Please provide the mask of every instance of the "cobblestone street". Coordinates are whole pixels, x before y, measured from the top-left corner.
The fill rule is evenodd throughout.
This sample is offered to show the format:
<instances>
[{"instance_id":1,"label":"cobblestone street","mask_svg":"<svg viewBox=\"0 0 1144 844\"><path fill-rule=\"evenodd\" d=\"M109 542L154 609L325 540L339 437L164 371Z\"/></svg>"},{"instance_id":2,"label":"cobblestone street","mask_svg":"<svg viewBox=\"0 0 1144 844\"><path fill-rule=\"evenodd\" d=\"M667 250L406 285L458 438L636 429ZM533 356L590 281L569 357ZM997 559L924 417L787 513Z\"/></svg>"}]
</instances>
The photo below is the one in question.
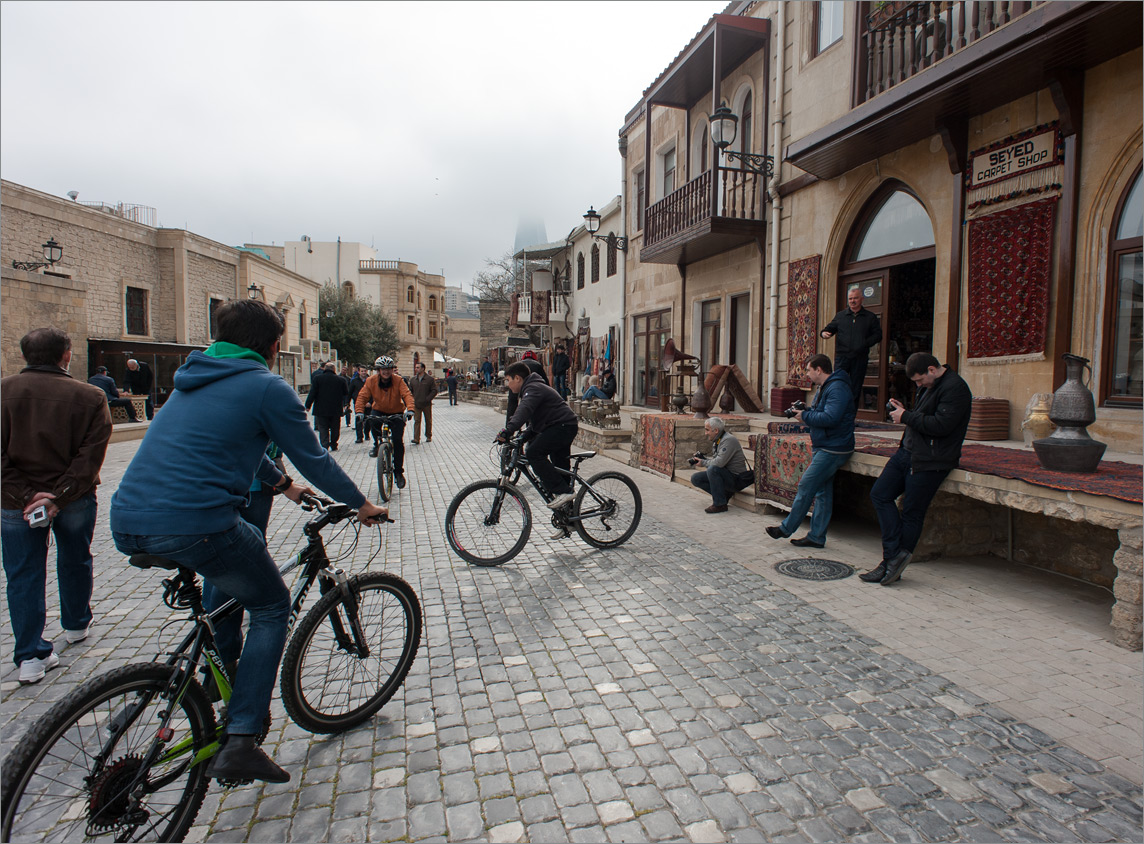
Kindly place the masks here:
<instances>
[{"instance_id":1,"label":"cobblestone street","mask_svg":"<svg viewBox=\"0 0 1144 844\"><path fill-rule=\"evenodd\" d=\"M489 444L503 419L487 408L436 402L434 441L406 447L407 486L390 505L395 524L364 533L354 556L338 563L351 572L383 568L405 578L419 594L426 617L421 647L404 687L371 723L340 736L316 737L291 723L276 698L267 749L294 776L290 784L211 789L188 841L422 841L1140 841L1139 728L1109 727L1115 768L1078 749L1064 735L1029 724L1039 712L1015 711L947 676L898 643L908 632L878 637L832 614L807 593L821 584L782 580L772 563L805 554L766 538L761 517L731 512L724 523L704 522L702 541L686 523L703 517L701 494L600 456L584 464L584 475L621 468L644 490L644 517L633 539L617 550L595 551L576 537L552 541L545 507L532 489L533 536L517 558L498 568L469 567L449 550L442 526L446 505L461 486L496 474ZM20 687L10 661L2 672L2 742L9 749L35 716L81 681L112 667L150 659L185 630L160 602L159 574L135 571L114 548L107 525L110 497L138 442L112 444L101 478L93 635L78 646L64 644L50 576L48 637L54 636L62 665L37 686ZM270 547L281 560L300 550L306 514L279 498L270 525ZM371 498L376 496L373 461L344 429L337 459ZM1109 646L1106 673L1139 693L1141 657ZM874 544L850 545L833 534L823 555L860 565ZM852 578L828 585L870 602L889 601L888 591ZM1069 686L1046 666L1043 683ZM933 614L949 612L937 592ZM349 548L345 532L330 545ZM5 642L12 647L5 604Z\"/></svg>"}]
</instances>

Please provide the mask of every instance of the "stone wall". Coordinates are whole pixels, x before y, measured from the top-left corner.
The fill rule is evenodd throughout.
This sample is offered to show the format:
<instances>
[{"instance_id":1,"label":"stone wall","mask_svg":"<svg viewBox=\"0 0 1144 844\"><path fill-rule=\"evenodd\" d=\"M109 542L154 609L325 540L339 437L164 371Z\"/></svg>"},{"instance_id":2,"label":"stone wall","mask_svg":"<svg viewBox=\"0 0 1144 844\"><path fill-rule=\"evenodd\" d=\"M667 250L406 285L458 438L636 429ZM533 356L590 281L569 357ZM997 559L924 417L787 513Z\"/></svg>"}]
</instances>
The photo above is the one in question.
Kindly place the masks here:
<instances>
[{"instance_id":1,"label":"stone wall","mask_svg":"<svg viewBox=\"0 0 1144 844\"><path fill-rule=\"evenodd\" d=\"M26 365L20 352L19 341L30 329L51 326L65 330L73 340L73 356L71 369L80 380L85 380L88 366L87 351L87 285L79 280L62 278L3 267L0 276L3 303L0 333L3 337L0 375L5 376L15 374Z\"/></svg>"},{"instance_id":2,"label":"stone wall","mask_svg":"<svg viewBox=\"0 0 1144 844\"><path fill-rule=\"evenodd\" d=\"M190 343L208 346L211 342L209 329L208 298L212 296L225 301L235 296L237 266L194 251L187 251L188 286L187 297L187 336Z\"/></svg>"}]
</instances>

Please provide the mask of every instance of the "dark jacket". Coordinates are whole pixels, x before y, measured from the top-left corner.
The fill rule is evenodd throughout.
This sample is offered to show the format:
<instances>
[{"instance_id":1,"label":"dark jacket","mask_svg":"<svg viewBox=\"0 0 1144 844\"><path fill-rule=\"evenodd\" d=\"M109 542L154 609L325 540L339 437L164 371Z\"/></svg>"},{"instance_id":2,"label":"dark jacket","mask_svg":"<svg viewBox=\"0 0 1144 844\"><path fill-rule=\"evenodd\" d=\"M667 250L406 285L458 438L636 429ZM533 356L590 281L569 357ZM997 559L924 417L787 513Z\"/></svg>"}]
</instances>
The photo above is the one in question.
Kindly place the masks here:
<instances>
[{"instance_id":1,"label":"dark jacket","mask_svg":"<svg viewBox=\"0 0 1144 844\"><path fill-rule=\"evenodd\" d=\"M150 395L153 384L153 374L148 364L142 361L137 361L138 369L134 371L126 369L124 379L127 390L134 395Z\"/></svg>"},{"instance_id":2,"label":"dark jacket","mask_svg":"<svg viewBox=\"0 0 1144 844\"><path fill-rule=\"evenodd\" d=\"M430 405L437 394L437 386L435 378L427 372L422 376L416 375L410 378L408 386L413 397L415 408L422 409Z\"/></svg>"},{"instance_id":3,"label":"dark jacket","mask_svg":"<svg viewBox=\"0 0 1144 844\"><path fill-rule=\"evenodd\" d=\"M114 399L119 398L119 391L114 381L109 375L97 373L88 379L88 384L96 387L103 391L108 399Z\"/></svg>"},{"instance_id":4,"label":"dark jacket","mask_svg":"<svg viewBox=\"0 0 1144 844\"><path fill-rule=\"evenodd\" d=\"M907 427L901 443L911 454L911 470L916 471L947 471L957 467L970 418L972 406L972 393L966 382L954 370L948 369L929 389L919 390L913 410L906 411L900 419Z\"/></svg>"},{"instance_id":5,"label":"dark jacket","mask_svg":"<svg viewBox=\"0 0 1144 844\"><path fill-rule=\"evenodd\" d=\"M313 408L314 416L335 417L342 415L348 393L347 382L338 374L325 370L314 373L311 382L311 386L305 402L306 410Z\"/></svg>"},{"instance_id":6,"label":"dark jacket","mask_svg":"<svg viewBox=\"0 0 1144 844\"><path fill-rule=\"evenodd\" d=\"M832 372L828 379L821 385L810 408L802 413L801 421L810 428L812 448L835 453L848 453L853 451L855 446L854 432L856 411L848 373L840 370Z\"/></svg>"},{"instance_id":7,"label":"dark jacket","mask_svg":"<svg viewBox=\"0 0 1144 844\"><path fill-rule=\"evenodd\" d=\"M863 358L868 356L869 349L881 341L882 331L878 315L862 307L856 315L848 307L837 313L834 318L822 329L834 333L836 358Z\"/></svg>"},{"instance_id":8,"label":"dark jacket","mask_svg":"<svg viewBox=\"0 0 1144 844\"><path fill-rule=\"evenodd\" d=\"M571 367L569 356L563 352L559 352L554 355L552 363L552 371L553 377L558 377L565 374Z\"/></svg>"},{"instance_id":9,"label":"dark jacket","mask_svg":"<svg viewBox=\"0 0 1144 844\"><path fill-rule=\"evenodd\" d=\"M617 384L614 372L610 372L603 376L601 386L602 391L607 395L609 399L614 398L617 390Z\"/></svg>"},{"instance_id":10,"label":"dark jacket","mask_svg":"<svg viewBox=\"0 0 1144 844\"><path fill-rule=\"evenodd\" d=\"M505 427L509 434L515 433L526 423L530 423L532 431L539 433L554 425L567 424L578 424L577 418L563 398L548 384L541 374L533 372L525 380L520 391L519 405Z\"/></svg>"},{"instance_id":11,"label":"dark jacket","mask_svg":"<svg viewBox=\"0 0 1144 844\"><path fill-rule=\"evenodd\" d=\"M358 509L367 499L318 440L295 389L261 363L251 359L213 357L195 349L174 375L174 391L155 417L111 500L110 525L112 531L140 535L187 535L219 533L236 526L255 478L274 487L282 481L282 473L265 453L271 440L276 443L305 478L329 497ZM342 384L336 375L328 380Z\"/></svg>"},{"instance_id":12,"label":"dark jacket","mask_svg":"<svg viewBox=\"0 0 1144 844\"><path fill-rule=\"evenodd\" d=\"M349 395L352 403L356 402L357 396L363 386L364 386L365 380L360 373L355 372L354 376L351 378L349 388Z\"/></svg>"},{"instance_id":13,"label":"dark jacket","mask_svg":"<svg viewBox=\"0 0 1144 844\"><path fill-rule=\"evenodd\" d=\"M537 360L529 359L523 359L521 362L528 366L532 373L539 375L545 385L551 386L542 366ZM506 425L511 420L517 409L519 402L519 396L509 391L506 407Z\"/></svg>"},{"instance_id":14,"label":"dark jacket","mask_svg":"<svg viewBox=\"0 0 1144 844\"><path fill-rule=\"evenodd\" d=\"M36 492L51 492L56 495L55 502L61 509L90 492L99 484L99 475L112 429L112 423L106 395L100 389L73 379L58 366L30 366L0 382L0 446L2 505L4 509L23 509Z\"/></svg>"},{"instance_id":15,"label":"dark jacket","mask_svg":"<svg viewBox=\"0 0 1144 844\"><path fill-rule=\"evenodd\" d=\"M457 388L458 381L457 376L453 374L449 374L445 379L447 387L450 392L455 392Z\"/></svg>"}]
</instances>

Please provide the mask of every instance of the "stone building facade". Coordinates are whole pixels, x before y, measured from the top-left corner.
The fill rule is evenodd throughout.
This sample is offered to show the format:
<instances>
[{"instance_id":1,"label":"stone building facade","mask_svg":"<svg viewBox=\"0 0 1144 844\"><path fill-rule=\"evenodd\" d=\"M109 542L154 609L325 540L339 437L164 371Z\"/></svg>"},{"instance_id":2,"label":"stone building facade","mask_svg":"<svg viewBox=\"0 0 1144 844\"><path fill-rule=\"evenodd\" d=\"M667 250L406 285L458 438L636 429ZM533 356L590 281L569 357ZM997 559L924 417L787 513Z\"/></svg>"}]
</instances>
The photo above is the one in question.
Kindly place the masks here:
<instances>
[{"instance_id":1,"label":"stone building facade","mask_svg":"<svg viewBox=\"0 0 1144 844\"><path fill-rule=\"evenodd\" d=\"M153 227L4 180L0 185L0 251L3 255L0 369L7 375L23 367L18 340L30 329L52 323L68 331L73 340L73 375L87 379L96 365L107 365L113 378L122 383L126 360L131 356L149 363L156 375L156 401L160 405L171 388L173 373L193 348L204 348L212 342L211 316L214 308L229 299L251 295L250 288L283 311L286 321L283 349L297 344L299 336L318 334L304 314L317 312L318 285L251 252L229 247L183 230ZM30 272L11 268L12 260L33 260L48 237L54 237L64 250L62 260L53 266ZM280 373L294 386L299 385L295 355L285 352L278 365Z\"/></svg>"},{"instance_id":2,"label":"stone building facade","mask_svg":"<svg viewBox=\"0 0 1144 844\"><path fill-rule=\"evenodd\" d=\"M363 287L376 290L377 304L393 322L400 342L396 357L400 373L411 376L415 362L423 362L432 370L435 352L441 354L444 346L445 326L445 280L442 275L427 273L419 269L418 265L406 261L370 259L360 262L359 270Z\"/></svg>"}]
</instances>

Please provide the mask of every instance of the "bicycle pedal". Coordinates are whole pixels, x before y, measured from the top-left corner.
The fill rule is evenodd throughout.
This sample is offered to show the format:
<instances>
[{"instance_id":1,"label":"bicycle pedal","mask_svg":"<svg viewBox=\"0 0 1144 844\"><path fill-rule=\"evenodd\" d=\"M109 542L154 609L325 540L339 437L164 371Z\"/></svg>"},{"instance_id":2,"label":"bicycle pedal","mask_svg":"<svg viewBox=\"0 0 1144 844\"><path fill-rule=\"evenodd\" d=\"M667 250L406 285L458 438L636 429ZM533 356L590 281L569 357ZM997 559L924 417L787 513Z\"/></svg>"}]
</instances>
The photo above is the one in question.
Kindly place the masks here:
<instances>
[{"instance_id":1,"label":"bicycle pedal","mask_svg":"<svg viewBox=\"0 0 1144 844\"><path fill-rule=\"evenodd\" d=\"M250 785L256 781L249 779L216 779L217 784L224 789L228 789Z\"/></svg>"}]
</instances>

